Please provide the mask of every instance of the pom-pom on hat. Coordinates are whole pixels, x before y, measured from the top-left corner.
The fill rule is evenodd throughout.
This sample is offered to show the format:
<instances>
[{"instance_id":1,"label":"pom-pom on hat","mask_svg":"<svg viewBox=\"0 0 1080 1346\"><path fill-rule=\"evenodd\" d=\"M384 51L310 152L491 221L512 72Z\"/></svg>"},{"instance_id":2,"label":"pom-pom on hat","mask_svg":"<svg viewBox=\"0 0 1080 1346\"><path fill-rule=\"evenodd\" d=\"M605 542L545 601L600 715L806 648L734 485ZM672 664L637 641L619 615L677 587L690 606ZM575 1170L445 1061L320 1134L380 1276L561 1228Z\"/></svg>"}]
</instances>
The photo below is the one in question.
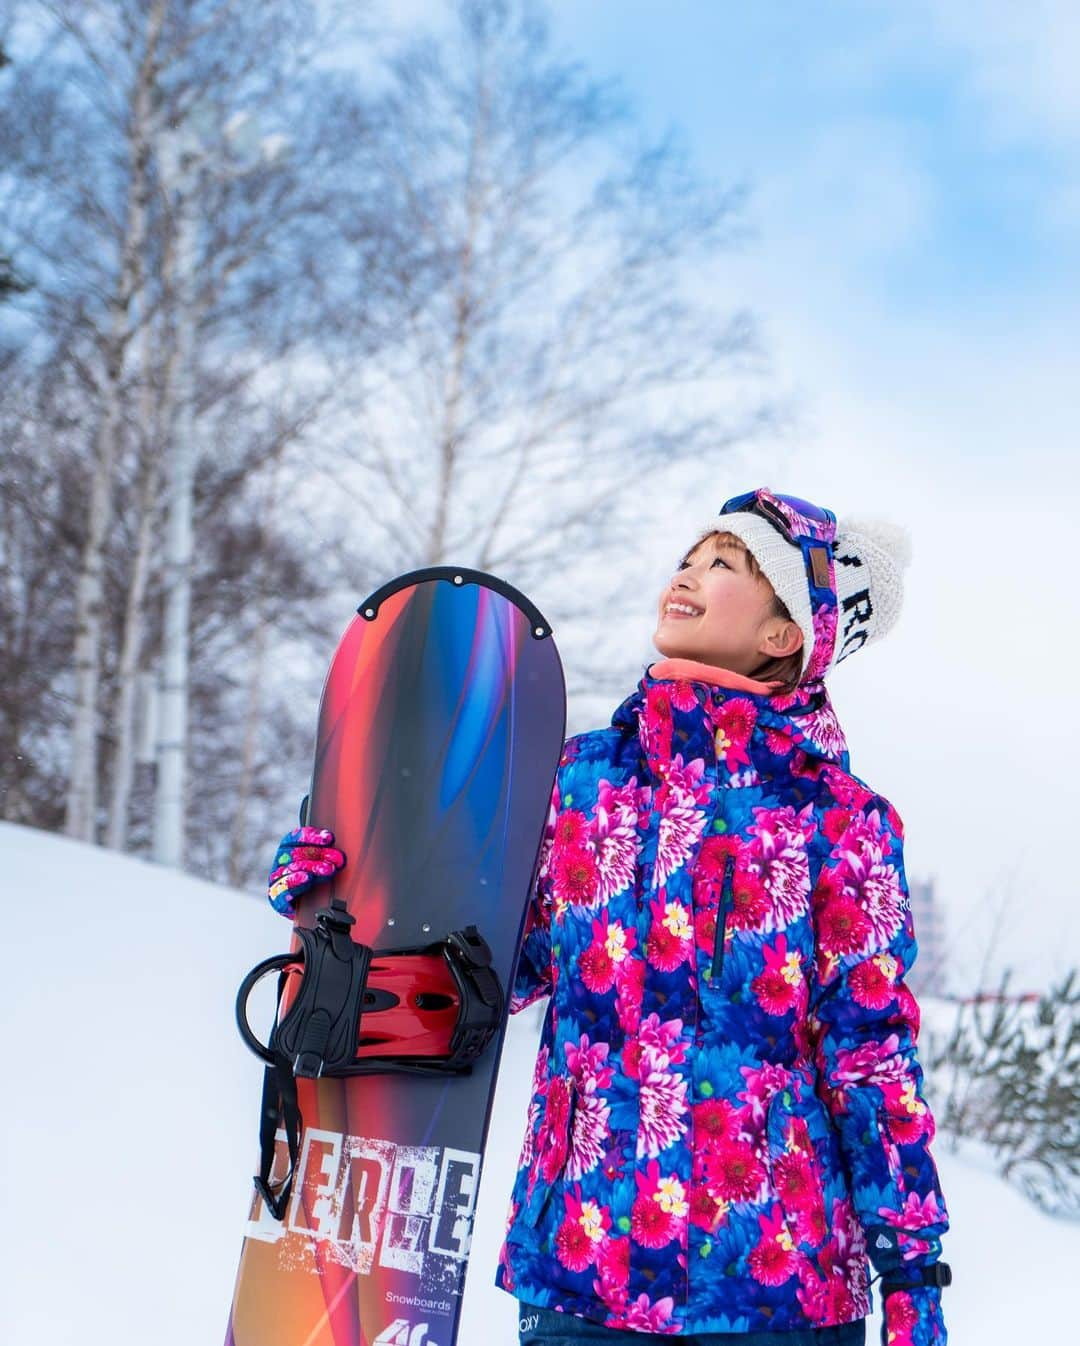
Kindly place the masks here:
<instances>
[{"instance_id":1,"label":"pom-pom on hat","mask_svg":"<svg viewBox=\"0 0 1080 1346\"><path fill-rule=\"evenodd\" d=\"M882 639L896 624L903 604L903 573L911 561L911 536L903 526L885 518L861 515L838 517L833 553L837 611L835 650L821 677L856 651ZM751 512L724 512L713 526L719 531L733 533L741 539L803 633L801 673L806 671L813 651L815 634L807 576L803 555L769 520Z\"/></svg>"}]
</instances>

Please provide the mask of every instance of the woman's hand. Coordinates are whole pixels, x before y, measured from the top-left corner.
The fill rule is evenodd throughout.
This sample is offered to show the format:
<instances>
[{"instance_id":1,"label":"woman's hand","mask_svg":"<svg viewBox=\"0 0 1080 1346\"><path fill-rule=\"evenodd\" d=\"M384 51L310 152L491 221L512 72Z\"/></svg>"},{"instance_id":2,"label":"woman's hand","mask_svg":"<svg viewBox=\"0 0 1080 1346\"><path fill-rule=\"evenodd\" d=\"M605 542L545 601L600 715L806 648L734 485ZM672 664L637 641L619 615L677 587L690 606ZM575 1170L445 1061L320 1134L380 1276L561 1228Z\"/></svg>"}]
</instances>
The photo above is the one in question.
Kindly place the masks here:
<instances>
[{"instance_id":1,"label":"woman's hand","mask_svg":"<svg viewBox=\"0 0 1080 1346\"><path fill-rule=\"evenodd\" d=\"M276 911L290 918L295 915L294 899L316 884L336 874L346 863L344 853L333 847L334 835L332 831L303 826L285 834L276 851L274 864L268 876L268 899Z\"/></svg>"},{"instance_id":2,"label":"woman's hand","mask_svg":"<svg viewBox=\"0 0 1080 1346\"><path fill-rule=\"evenodd\" d=\"M941 1306L941 1289L928 1285L902 1291L894 1291L885 1297L883 1314L882 1335L882 1346L946 1346L947 1336Z\"/></svg>"}]
</instances>

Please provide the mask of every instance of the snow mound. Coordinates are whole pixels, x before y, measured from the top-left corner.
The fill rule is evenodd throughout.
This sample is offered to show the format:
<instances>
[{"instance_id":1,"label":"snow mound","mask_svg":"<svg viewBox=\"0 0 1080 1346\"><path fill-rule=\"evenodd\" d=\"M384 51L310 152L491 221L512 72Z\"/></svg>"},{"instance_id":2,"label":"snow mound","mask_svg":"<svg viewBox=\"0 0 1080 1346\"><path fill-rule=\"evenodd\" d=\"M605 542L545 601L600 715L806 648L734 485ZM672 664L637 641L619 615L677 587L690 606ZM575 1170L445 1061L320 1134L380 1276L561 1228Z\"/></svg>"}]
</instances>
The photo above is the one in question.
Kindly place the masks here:
<instances>
[{"instance_id":1,"label":"snow mound","mask_svg":"<svg viewBox=\"0 0 1080 1346\"><path fill-rule=\"evenodd\" d=\"M255 961L288 948L289 925L259 898L53 835L0 822L0 863L15 907L9 921L8 989L2 1019L3 1039L14 1047L0 1138L5 1211L0 1251L4 1275L4 1341L11 1346L110 1346L152 1336L157 1346L204 1346L223 1341L255 1166L262 1067L238 1039L233 1008L238 983ZM950 1151L941 1135L933 1147L953 1225L943 1244L956 1281L945 1293L951 1339L988 1346L1063 1339L1072 1272L1080 1262L1080 1227L1051 1220L998 1178L977 1146ZM462 1346L510 1346L517 1340L515 1300L492 1284L525 1120L541 1012L537 1007L510 1019L482 1179L459 1336ZM878 1315L868 1322L867 1346L880 1340Z\"/></svg>"}]
</instances>

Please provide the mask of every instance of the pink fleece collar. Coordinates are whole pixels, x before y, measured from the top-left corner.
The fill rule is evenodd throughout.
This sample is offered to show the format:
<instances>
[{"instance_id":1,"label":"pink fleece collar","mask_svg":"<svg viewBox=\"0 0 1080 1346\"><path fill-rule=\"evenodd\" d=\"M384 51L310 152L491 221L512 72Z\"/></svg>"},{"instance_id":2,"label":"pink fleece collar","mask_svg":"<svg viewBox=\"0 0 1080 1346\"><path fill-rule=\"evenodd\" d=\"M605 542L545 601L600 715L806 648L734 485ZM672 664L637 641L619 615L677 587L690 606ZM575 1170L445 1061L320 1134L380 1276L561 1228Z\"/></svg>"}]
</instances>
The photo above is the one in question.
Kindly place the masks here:
<instances>
[{"instance_id":1,"label":"pink fleece collar","mask_svg":"<svg viewBox=\"0 0 1080 1346\"><path fill-rule=\"evenodd\" d=\"M724 668L685 658L664 658L650 665L647 670L650 676L661 679L676 678L702 682L765 695L771 694L773 689L782 685L782 680L763 681Z\"/></svg>"}]
</instances>

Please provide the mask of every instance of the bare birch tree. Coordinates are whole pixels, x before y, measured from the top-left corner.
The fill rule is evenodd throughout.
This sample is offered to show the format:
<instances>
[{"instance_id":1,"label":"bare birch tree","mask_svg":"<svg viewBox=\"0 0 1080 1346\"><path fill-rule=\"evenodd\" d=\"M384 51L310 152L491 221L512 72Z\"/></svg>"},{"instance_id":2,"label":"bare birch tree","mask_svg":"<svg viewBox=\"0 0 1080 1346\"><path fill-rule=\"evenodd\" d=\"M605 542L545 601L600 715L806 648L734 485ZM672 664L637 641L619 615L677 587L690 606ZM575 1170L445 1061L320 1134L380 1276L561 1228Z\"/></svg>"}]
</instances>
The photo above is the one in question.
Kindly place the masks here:
<instances>
[{"instance_id":1,"label":"bare birch tree","mask_svg":"<svg viewBox=\"0 0 1080 1346\"><path fill-rule=\"evenodd\" d=\"M37 284L28 310L45 345L67 331L63 353L82 380L94 429L87 465L85 526L78 578L66 826L73 835L96 839L102 777L111 775L105 831L115 845L126 837L133 773L135 685L165 646L173 721L158 790L178 806L169 811L170 859L179 854L185 752L191 546L175 547L165 575L160 537L164 489L172 520L192 517L199 441L213 445L215 429L203 430L226 407L234 417L244 399L266 400L275 381L285 395L272 439L280 463L282 426L298 436L330 398L343 359L362 354L376 325L337 281L345 249L352 265L364 265L386 228L363 198L356 157L363 148L364 115L347 82L310 73L323 38L310 3L283 0L251 10L211 3L125 0L92 6L61 1L24 7L42 21L36 56L19 65L0 122L16 173L4 235ZM108 567L124 579L119 659L106 647ZM181 184L165 175L169 138L184 138L201 163ZM242 477L260 468L259 436L240 434L229 445ZM288 394L290 352L315 341L303 381ZM115 514L118 491L136 517L129 556L117 550L126 522ZM368 268L372 311L379 292L377 272ZM164 601L172 616L165 625L151 610ZM255 127L255 144L239 145L246 125ZM311 378L315 354L322 379Z\"/></svg>"},{"instance_id":2,"label":"bare birch tree","mask_svg":"<svg viewBox=\"0 0 1080 1346\"><path fill-rule=\"evenodd\" d=\"M383 198L393 200L438 261L439 288L410 317L405 348L393 348L371 376L378 413L366 417L350 451L361 472L350 476L348 489L382 535L384 551L404 565L458 561L506 574L534 593L549 574L568 573L568 558L609 555L617 541L633 537L626 518L638 509L636 481L655 470L747 440L773 424L777 409L765 397L736 412L718 394L737 386L756 348L752 318L738 307L726 313L692 295L695 268L727 247L741 230L742 190L708 190L696 181L674 138L642 144L619 90L552 56L542 8L525 0L456 0L454 41L410 40L387 61L393 79L380 107L387 134L377 141ZM595 585L587 603L562 594L562 615L596 622ZM617 684L584 650L574 665L593 687Z\"/></svg>"},{"instance_id":3,"label":"bare birch tree","mask_svg":"<svg viewBox=\"0 0 1080 1346\"><path fill-rule=\"evenodd\" d=\"M108 318L99 336L100 406L93 448L87 531L78 579L74 661L76 691L70 770L64 831L69 835L88 841L96 839L98 758L100 653L102 636L104 554L112 516L114 473L120 432L122 385L128 348L134 333L132 315L141 257L145 244L150 179L148 169L156 62L168 0L153 0L128 52L134 68L126 87L119 90L125 104L124 132L127 159L121 229L115 241L115 263L107 300ZM61 24L79 44L89 40L72 13L62 11Z\"/></svg>"},{"instance_id":4,"label":"bare birch tree","mask_svg":"<svg viewBox=\"0 0 1080 1346\"><path fill-rule=\"evenodd\" d=\"M0 71L0 255L17 286L6 294L4 330L24 339L15 358L22 386L0 385L0 418L17 453L0 467L1 579L15 611L0 614L0 810L3 814L149 852L159 771L138 756L140 689L161 673L167 591L182 571L191 616L172 627L186 654L183 817L193 868L235 881L259 872L286 799L308 772L313 707L342 610L395 571L450 560L499 572L538 598L559 589L560 644L571 650L571 694L614 691L595 632L595 604L621 596L574 580L631 538L644 478L768 430L777 410L744 379L757 354L750 315L701 298L695 281L741 233L742 190L702 187L674 138L644 143L619 88L552 54L541 5L524 0L452 1L453 33L391 45L382 61L369 41L355 70L327 62L314 0L224 6L217 0L34 0L32 34L0 31L11 65ZM193 460L183 490L195 544L168 576L161 533L169 506L170 454L181 441ZM161 160L169 129L192 132L203 168L178 192ZM190 211L190 266L179 265L181 205Z\"/></svg>"}]
</instances>

